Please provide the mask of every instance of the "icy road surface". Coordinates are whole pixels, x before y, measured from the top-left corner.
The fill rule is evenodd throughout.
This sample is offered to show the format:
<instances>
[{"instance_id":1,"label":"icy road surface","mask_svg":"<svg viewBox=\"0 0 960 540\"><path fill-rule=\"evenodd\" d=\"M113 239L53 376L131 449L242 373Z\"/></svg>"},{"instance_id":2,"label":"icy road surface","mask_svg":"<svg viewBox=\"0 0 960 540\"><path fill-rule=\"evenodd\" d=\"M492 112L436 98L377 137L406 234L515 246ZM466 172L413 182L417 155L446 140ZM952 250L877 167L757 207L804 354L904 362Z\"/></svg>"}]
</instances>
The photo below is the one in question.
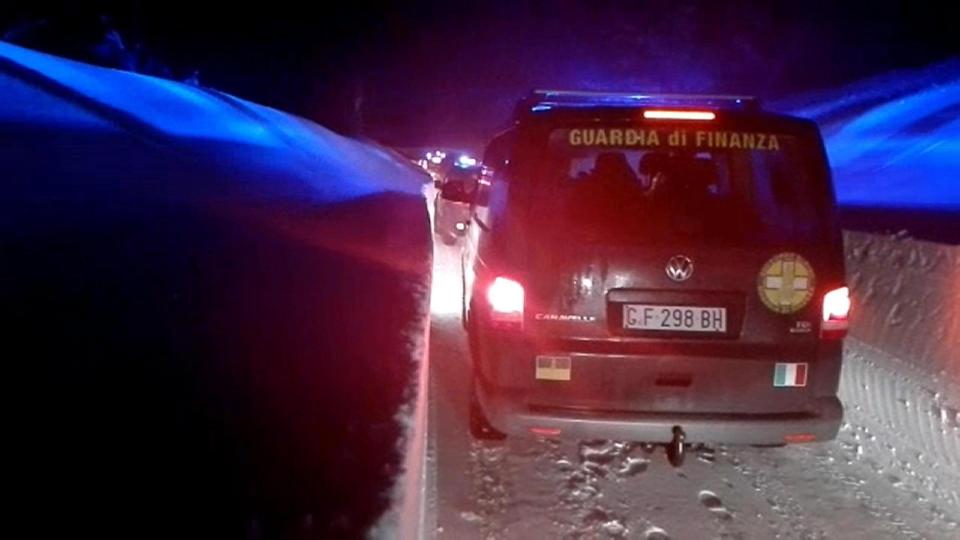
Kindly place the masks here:
<instances>
[{"instance_id":1,"label":"icy road surface","mask_svg":"<svg viewBox=\"0 0 960 540\"><path fill-rule=\"evenodd\" d=\"M960 418L954 405L960 402L960 391L948 382L933 383L907 365L851 338L848 343L841 393L847 408L846 421L836 441L774 449L716 447L699 449L689 455L683 469L672 469L660 450L626 442L510 439L503 443L473 442L467 430L468 362L466 340L459 319L460 278L459 248L436 245L430 353L428 484L428 535L438 538L638 538L642 539L759 538L960 538Z\"/></svg>"}]
</instances>

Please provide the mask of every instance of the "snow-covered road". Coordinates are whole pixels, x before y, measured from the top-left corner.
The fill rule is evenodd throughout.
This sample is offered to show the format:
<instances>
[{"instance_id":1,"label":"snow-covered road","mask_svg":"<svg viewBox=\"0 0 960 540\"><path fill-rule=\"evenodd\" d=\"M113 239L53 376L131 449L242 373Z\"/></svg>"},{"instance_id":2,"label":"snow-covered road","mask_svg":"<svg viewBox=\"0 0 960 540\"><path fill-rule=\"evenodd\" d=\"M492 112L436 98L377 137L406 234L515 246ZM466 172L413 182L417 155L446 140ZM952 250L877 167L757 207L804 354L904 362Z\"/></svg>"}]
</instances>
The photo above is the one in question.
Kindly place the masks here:
<instances>
[{"instance_id":1,"label":"snow-covered road","mask_svg":"<svg viewBox=\"0 0 960 540\"><path fill-rule=\"evenodd\" d=\"M510 439L503 443L473 442L467 430L468 363L466 341L459 319L459 249L436 245L430 354L427 534L440 538L864 538L957 538L960 534L960 429L956 410L945 404L960 402L960 391L948 381L933 381L927 373L855 338L849 338L840 392L848 413L837 441L775 449L700 447L681 470L669 467L661 450L625 442Z\"/></svg>"}]
</instances>

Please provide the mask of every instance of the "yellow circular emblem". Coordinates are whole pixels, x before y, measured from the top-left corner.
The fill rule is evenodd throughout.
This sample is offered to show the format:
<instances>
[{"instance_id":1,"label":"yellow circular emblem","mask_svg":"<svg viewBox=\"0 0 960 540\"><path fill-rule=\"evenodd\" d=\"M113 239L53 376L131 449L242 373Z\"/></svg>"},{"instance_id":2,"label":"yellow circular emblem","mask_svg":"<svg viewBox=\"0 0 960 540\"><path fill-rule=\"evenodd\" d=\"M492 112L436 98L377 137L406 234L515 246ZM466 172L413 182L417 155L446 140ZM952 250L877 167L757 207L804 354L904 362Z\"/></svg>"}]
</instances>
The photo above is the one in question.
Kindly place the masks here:
<instances>
[{"instance_id":1,"label":"yellow circular emblem","mask_svg":"<svg viewBox=\"0 0 960 540\"><path fill-rule=\"evenodd\" d=\"M764 304L771 310L777 313L786 314L794 313L805 307L813 297L815 284L815 275L812 267L808 261L799 254L787 252L775 255L765 263L759 274L757 284L759 296Z\"/></svg>"}]
</instances>

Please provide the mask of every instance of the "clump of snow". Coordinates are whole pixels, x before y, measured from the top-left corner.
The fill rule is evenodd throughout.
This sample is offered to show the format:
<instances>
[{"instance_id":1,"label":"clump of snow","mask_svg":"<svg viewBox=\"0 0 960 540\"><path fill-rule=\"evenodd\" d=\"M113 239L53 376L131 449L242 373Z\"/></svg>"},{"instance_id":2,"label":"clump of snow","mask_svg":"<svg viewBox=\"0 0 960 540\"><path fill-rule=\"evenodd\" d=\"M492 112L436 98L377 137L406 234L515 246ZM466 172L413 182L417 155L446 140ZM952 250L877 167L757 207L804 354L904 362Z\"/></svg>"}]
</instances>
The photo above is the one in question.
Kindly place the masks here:
<instances>
[{"instance_id":1,"label":"clump of snow","mask_svg":"<svg viewBox=\"0 0 960 540\"><path fill-rule=\"evenodd\" d=\"M616 470L617 477L625 478L633 477L646 471L650 464L650 460L643 458L627 457L624 461L621 467Z\"/></svg>"},{"instance_id":2,"label":"clump of snow","mask_svg":"<svg viewBox=\"0 0 960 540\"><path fill-rule=\"evenodd\" d=\"M659 527L655 526L649 526L644 532L644 536L645 540L670 540L670 537L665 530Z\"/></svg>"},{"instance_id":3,"label":"clump of snow","mask_svg":"<svg viewBox=\"0 0 960 540\"><path fill-rule=\"evenodd\" d=\"M730 511L726 508L721 500L716 494L709 490L701 490L698 495L699 502L720 520L729 520L733 517Z\"/></svg>"}]
</instances>

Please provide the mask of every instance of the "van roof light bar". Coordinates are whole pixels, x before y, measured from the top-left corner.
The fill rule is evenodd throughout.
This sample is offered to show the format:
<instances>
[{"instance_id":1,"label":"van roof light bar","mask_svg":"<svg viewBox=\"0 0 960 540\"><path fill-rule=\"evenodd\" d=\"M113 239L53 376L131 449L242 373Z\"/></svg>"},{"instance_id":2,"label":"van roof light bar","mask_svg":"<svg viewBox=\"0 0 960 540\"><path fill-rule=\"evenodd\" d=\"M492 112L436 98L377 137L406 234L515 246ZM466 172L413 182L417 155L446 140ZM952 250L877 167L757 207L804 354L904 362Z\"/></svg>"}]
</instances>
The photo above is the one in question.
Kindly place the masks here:
<instances>
[{"instance_id":1,"label":"van roof light bar","mask_svg":"<svg viewBox=\"0 0 960 540\"><path fill-rule=\"evenodd\" d=\"M582 91L537 89L532 91L526 100L528 111L535 112L556 108L601 106L624 107L679 107L744 110L755 111L761 109L757 97L738 95L633 93Z\"/></svg>"}]
</instances>

